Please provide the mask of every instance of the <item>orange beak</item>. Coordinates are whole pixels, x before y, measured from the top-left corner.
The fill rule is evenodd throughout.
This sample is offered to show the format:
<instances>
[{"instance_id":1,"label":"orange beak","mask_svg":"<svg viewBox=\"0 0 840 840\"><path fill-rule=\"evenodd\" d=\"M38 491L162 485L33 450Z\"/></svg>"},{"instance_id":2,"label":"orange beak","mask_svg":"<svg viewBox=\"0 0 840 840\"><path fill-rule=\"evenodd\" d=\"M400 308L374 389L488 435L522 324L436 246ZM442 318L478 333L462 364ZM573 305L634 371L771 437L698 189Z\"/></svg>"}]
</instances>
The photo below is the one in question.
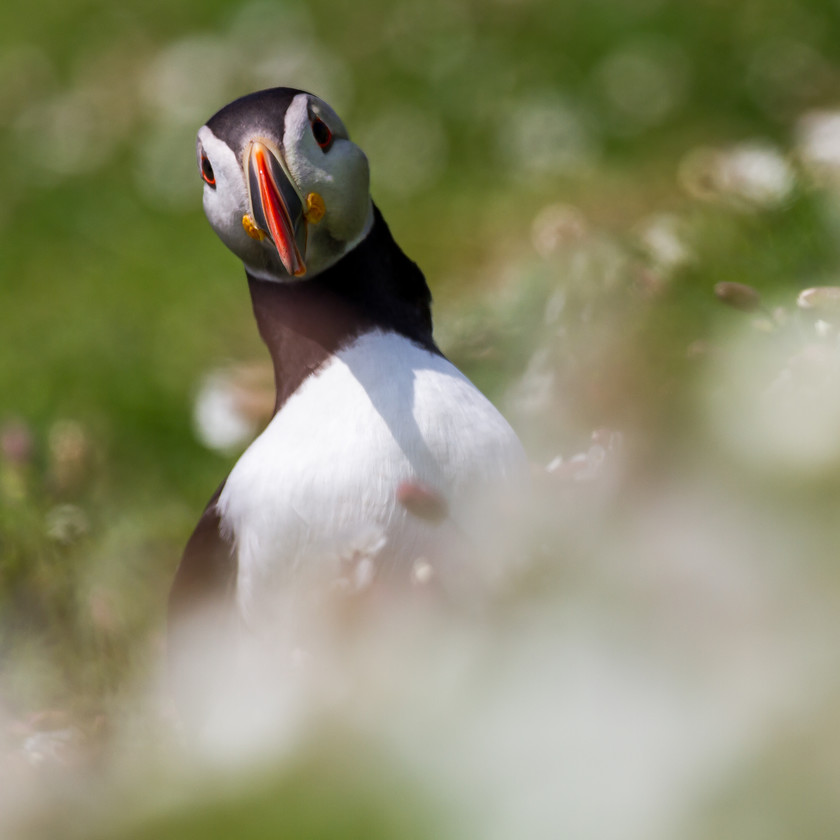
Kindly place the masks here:
<instances>
[{"instance_id":1,"label":"orange beak","mask_svg":"<svg viewBox=\"0 0 840 840\"><path fill-rule=\"evenodd\" d=\"M256 226L270 236L284 267L290 276L299 277L305 274L306 268L302 254L306 249L307 227L305 221L303 203L296 190L281 157L260 141L253 141L248 156L248 176L251 210Z\"/></svg>"}]
</instances>

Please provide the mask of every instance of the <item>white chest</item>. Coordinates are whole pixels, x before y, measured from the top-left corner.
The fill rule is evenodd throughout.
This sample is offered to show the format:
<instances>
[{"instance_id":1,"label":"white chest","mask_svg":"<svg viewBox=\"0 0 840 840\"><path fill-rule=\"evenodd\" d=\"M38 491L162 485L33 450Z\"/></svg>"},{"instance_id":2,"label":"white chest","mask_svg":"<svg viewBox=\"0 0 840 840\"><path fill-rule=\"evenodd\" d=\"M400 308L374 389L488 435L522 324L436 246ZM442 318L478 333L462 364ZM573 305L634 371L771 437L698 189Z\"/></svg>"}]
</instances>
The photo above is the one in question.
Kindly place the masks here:
<instances>
[{"instance_id":1,"label":"white chest","mask_svg":"<svg viewBox=\"0 0 840 840\"><path fill-rule=\"evenodd\" d=\"M362 336L302 384L235 465L218 502L224 528L234 537L238 562L238 596L243 612L251 612L270 591L306 573L324 574L354 555L375 554L385 545L409 562L430 552L465 515L474 491L518 477L525 469L524 455L516 435L488 400L449 362L394 334L374 332ZM396 488L405 480L420 481L442 494L449 504L450 518L443 523L430 523L409 514L397 503Z\"/></svg>"}]
</instances>

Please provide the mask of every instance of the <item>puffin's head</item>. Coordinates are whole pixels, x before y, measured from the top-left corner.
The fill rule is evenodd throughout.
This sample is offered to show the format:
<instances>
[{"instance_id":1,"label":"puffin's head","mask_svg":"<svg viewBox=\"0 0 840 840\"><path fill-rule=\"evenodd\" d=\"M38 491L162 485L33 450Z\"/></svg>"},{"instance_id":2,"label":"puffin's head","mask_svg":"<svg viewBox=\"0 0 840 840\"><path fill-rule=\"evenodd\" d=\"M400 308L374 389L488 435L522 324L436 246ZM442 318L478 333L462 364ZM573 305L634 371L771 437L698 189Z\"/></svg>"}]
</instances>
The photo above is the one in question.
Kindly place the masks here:
<instances>
[{"instance_id":1,"label":"puffin's head","mask_svg":"<svg viewBox=\"0 0 840 840\"><path fill-rule=\"evenodd\" d=\"M273 88L242 97L217 112L198 132L197 154L200 173L205 182L203 202L205 213L218 236L241 259L252 274L265 280L288 281L305 276L311 277L333 264L367 234L373 219L367 158L349 138L345 127L330 106L312 94L288 88Z\"/></svg>"}]
</instances>

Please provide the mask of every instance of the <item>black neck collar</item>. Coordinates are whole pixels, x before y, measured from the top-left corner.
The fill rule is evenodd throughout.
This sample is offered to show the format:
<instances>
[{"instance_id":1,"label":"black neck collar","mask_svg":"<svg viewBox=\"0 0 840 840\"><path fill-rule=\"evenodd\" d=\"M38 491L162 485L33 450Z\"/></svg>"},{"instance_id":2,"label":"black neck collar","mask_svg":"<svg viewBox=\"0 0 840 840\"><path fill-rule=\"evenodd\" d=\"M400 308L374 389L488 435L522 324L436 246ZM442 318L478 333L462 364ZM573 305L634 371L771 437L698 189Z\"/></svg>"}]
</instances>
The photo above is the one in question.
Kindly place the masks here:
<instances>
[{"instance_id":1,"label":"black neck collar","mask_svg":"<svg viewBox=\"0 0 840 840\"><path fill-rule=\"evenodd\" d=\"M318 369L326 359L363 333L377 329L400 334L435 353L440 353L432 337L431 294L422 272L402 251L396 243L378 209L374 205L374 223L366 238L331 267L312 279L289 283L260 280L248 274L252 303L260 334L269 349L274 367L277 394L275 413L309 374Z\"/></svg>"}]
</instances>

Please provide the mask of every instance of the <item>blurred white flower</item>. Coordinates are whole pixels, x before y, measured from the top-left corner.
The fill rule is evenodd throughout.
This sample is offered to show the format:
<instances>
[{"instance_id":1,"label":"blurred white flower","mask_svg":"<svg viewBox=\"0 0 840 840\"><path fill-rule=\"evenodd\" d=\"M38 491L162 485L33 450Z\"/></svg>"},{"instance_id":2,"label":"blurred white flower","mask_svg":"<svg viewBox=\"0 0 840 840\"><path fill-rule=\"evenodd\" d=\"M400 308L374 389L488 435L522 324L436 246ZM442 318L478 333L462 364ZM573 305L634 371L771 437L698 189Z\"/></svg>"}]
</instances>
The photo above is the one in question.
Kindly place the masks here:
<instances>
[{"instance_id":1,"label":"blurred white flower","mask_svg":"<svg viewBox=\"0 0 840 840\"><path fill-rule=\"evenodd\" d=\"M227 40L237 53L248 56L241 69L243 90L255 90L279 86L293 87L309 91L327 101L340 114L346 114L352 102L354 92L352 69L340 58L340 54L317 38L313 18L305 6L273 3L268 0L254 0L236 10Z\"/></svg>"},{"instance_id":2,"label":"blurred white flower","mask_svg":"<svg viewBox=\"0 0 840 840\"><path fill-rule=\"evenodd\" d=\"M671 271L680 267L691 261L693 255L685 240L684 224L680 218L672 214L662 213L645 219L637 227L636 232L641 246L653 264L664 271Z\"/></svg>"},{"instance_id":3,"label":"blurred white flower","mask_svg":"<svg viewBox=\"0 0 840 840\"><path fill-rule=\"evenodd\" d=\"M232 366L212 371L202 381L195 401L193 417L196 436L206 447L225 453L238 449L251 441L259 429L271 416L274 398L274 380L270 367L258 364Z\"/></svg>"},{"instance_id":4,"label":"blurred white flower","mask_svg":"<svg viewBox=\"0 0 840 840\"><path fill-rule=\"evenodd\" d=\"M310 91L325 100L340 114L345 114L351 105L354 94L353 75L351 69L338 56L322 45L314 44L292 44L280 50L273 46L262 53L254 56L247 69L247 88L256 90L269 87L284 86Z\"/></svg>"},{"instance_id":5,"label":"blurred white flower","mask_svg":"<svg viewBox=\"0 0 840 840\"><path fill-rule=\"evenodd\" d=\"M835 343L817 342L818 330L813 344L802 344L798 337L778 335L774 342L757 341L752 326L748 326L731 340L721 355L727 364L714 370L715 386L707 389L706 400L712 427L719 439L741 463L759 471L790 477L816 477L835 474L840 464L840 350Z\"/></svg>"},{"instance_id":6,"label":"blurred white flower","mask_svg":"<svg viewBox=\"0 0 840 840\"><path fill-rule=\"evenodd\" d=\"M434 567L425 558L421 557L413 563L411 574L411 581L416 586L423 586L427 585L434 579L435 573Z\"/></svg>"},{"instance_id":7,"label":"blurred white flower","mask_svg":"<svg viewBox=\"0 0 840 840\"><path fill-rule=\"evenodd\" d=\"M59 730L35 732L26 739L22 747L23 754L28 762L35 766L64 764L68 763L68 755L72 755L73 749L79 747L84 741L84 734L76 726Z\"/></svg>"},{"instance_id":8,"label":"blurred white flower","mask_svg":"<svg viewBox=\"0 0 840 840\"><path fill-rule=\"evenodd\" d=\"M555 92L551 91L542 96L533 96L513 103L511 107L503 109L503 120L499 126L498 145L507 172L514 178L564 174L578 174L589 169L599 153L599 143L590 125L592 120L583 110Z\"/></svg>"},{"instance_id":9,"label":"blurred white flower","mask_svg":"<svg viewBox=\"0 0 840 840\"><path fill-rule=\"evenodd\" d=\"M805 114L798 121L796 127L796 151L808 171L820 182L835 186L840 184L840 111L813 111Z\"/></svg>"},{"instance_id":10,"label":"blurred white flower","mask_svg":"<svg viewBox=\"0 0 840 840\"><path fill-rule=\"evenodd\" d=\"M46 526L48 536L57 542L64 544L72 544L89 532L89 521L87 515L83 509L75 505L69 504L62 504L53 508L47 513Z\"/></svg>"},{"instance_id":11,"label":"blurred white flower","mask_svg":"<svg viewBox=\"0 0 840 840\"><path fill-rule=\"evenodd\" d=\"M777 150L769 146L758 143L747 143L735 147L724 154L719 161L719 174L721 191L760 207L770 207L781 203L788 198L794 187L794 174L789 164Z\"/></svg>"},{"instance_id":12,"label":"blurred white flower","mask_svg":"<svg viewBox=\"0 0 840 840\"><path fill-rule=\"evenodd\" d=\"M35 173L44 172L59 176L75 175L94 171L108 161L120 136L120 121L111 117L107 92L103 88L78 86L46 100L37 100L21 113L15 124L19 146Z\"/></svg>"},{"instance_id":13,"label":"blurred white flower","mask_svg":"<svg viewBox=\"0 0 840 840\"><path fill-rule=\"evenodd\" d=\"M377 571L375 561L387 544L387 539L381 528L374 525L362 528L348 536L340 554L330 552L327 556L331 566L335 567L337 576L332 584L351 593L359 593L369 588L373 582Z\"/></svg>"},{"instance_id":14,"label":"blurred white flower","mask_svg":"<svg viewBox=\"0 0 840 840\"><path fill-rule=\"evenodd\" d=\"M679 174L681 183L688 192L697 198L722 200L744 209L770 209L784 203L791 195L795 187L795 176L792 167L777 149L762 141L744 142L727 149L698 148L692 151L681 161Z\"/></svg>"},{"instance_id":15,"label":"blurred white flower","mask_svg":"<svg viewBox=\"0 0 840 840\"><path fill-rule=\"evenodd\" d=\"M248 57L237 50L233 44L217 35L190 35L174 42L161 50L146 69L141 79L141 92L153 115L162 122L188 125L193 129L204 121L237 93L236 82L242 64Z\"/></svg>"},{"instance_id":16,"label":"blurred white flower","mask_svg":"<svg viewBox=\"0 0 840 840\"><path fill-rule=\"evenodd\" d=\"M586 236L588 228L585 218L579 209L570 205L557 203L548 205L540 210L535 217L531 226L531 237L534 248L545 259L564 246L578 242Z\"/></svg>"},{"instance_id":17,"label":"blurred white flower","mask_svg":"<svg viewBox=\"0 0 840 840\"><path fill-rule=\"evenodd\" d=\"M836 324L840 321L840 286L821 286L803 290L798 296L797 305L800 309L811 312L824 321Z\"/></svg>"},{"instance_id":18,"label":"blurred white flower","mask_svg":"<svg viewBox=\"0 0 840 840\"><path fill-rule=\"evenodd\" d=\"M194 411L194 421L196 433L200 441L209 448L225 452L230 451L244 444L252 438L255 431L254 425L238 411L234 393L223 380L215 379L204 382L196 401Z\"/></svg>"},{"instance_id":19,"label":"blurred white flower","mask_svg":"<svg viewBox=\"0 0 840 840\"><path fill-rule=\"evenodd\" d=\"M511 389L510 401L516 408L517 413L527 416L538 415L547 410L552 403L555 394L556 372L551 348L547 346L541 346L534 352L518 382Z\"/></svg>"},{"instance_id":20,"label":"blurred white flower","mask_svg":"<svg viewBox=\"0 0 840 840\"><path fill-rule=\"evenodd\" d=\"M602 92L603 97L612 112L610 127L619 134L632 133L661 123L681 105L685 98L688 76L686 55L674 42L646 41L624 45L606 57L596 72L596 81Z\"/></svg>"},{"instance_id":21,"label":"blurred white flower","mask_svg":"<svg viewBox=\"0 0 840 840\"><path fill-rule=\"evenodd\" d=\"M591 435L591 444L586 451L577 453L565 460L562 455L557 455L551 459L545 467L545 472L559 480L567 481L593 481L604 477L607 470L616 466L621 454L624 434L606 429L598 429Z\"/></svg>"}]
</instances>

